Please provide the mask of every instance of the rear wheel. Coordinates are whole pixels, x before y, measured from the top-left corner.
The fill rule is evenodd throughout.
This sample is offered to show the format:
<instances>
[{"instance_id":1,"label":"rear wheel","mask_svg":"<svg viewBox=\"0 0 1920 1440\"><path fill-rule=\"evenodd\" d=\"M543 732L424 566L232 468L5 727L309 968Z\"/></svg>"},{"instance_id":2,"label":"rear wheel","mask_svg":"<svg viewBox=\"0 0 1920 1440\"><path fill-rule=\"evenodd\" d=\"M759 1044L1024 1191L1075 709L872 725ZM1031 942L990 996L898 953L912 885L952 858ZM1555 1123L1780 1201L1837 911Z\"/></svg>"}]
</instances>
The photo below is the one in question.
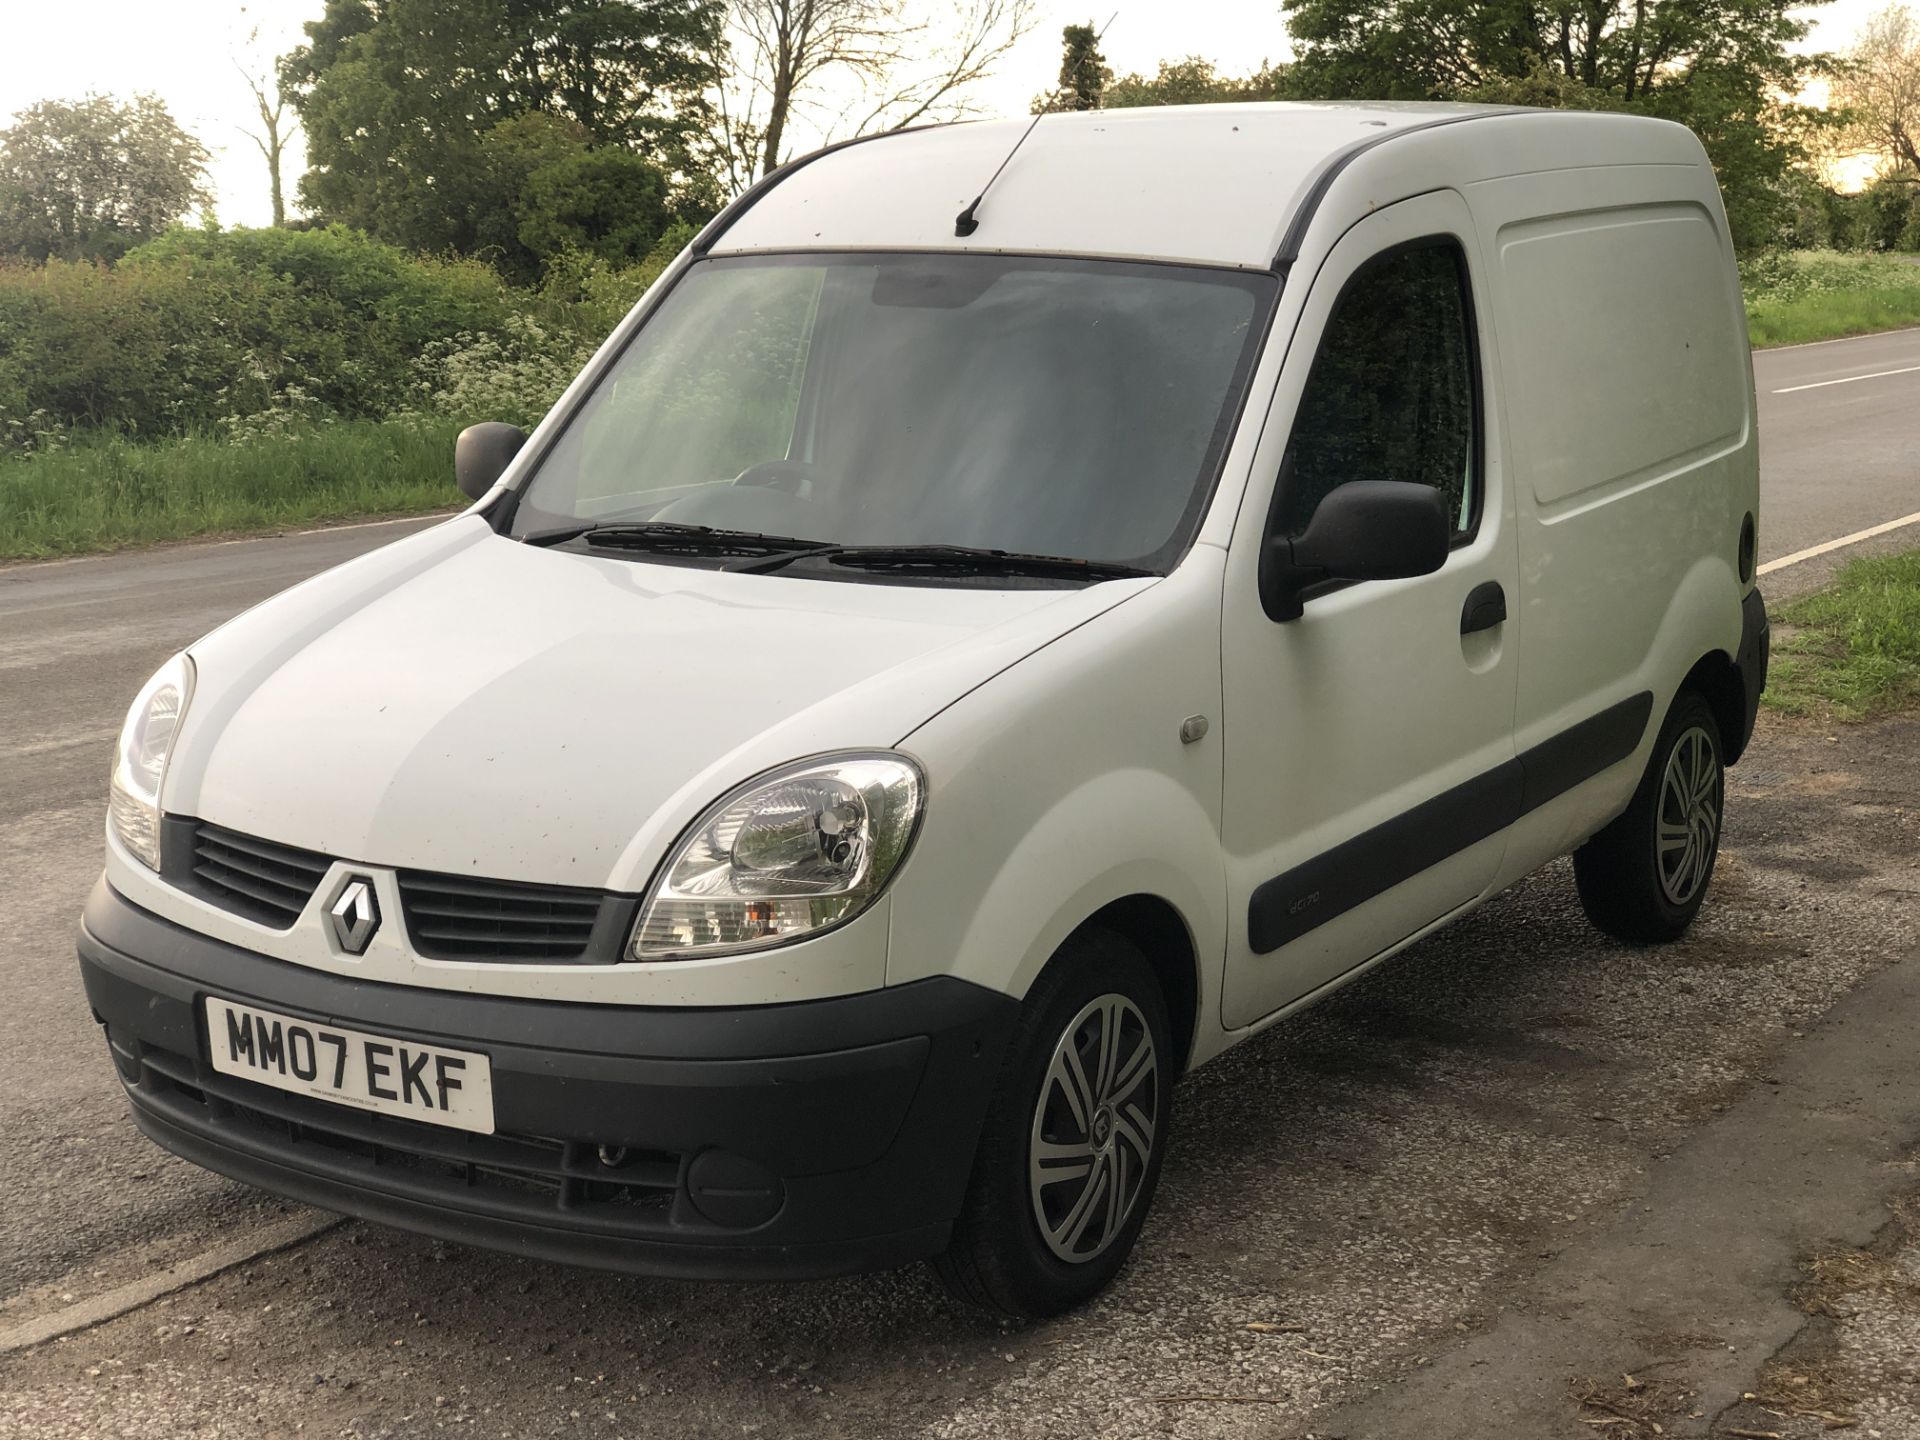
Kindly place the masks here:
<instances>
[{"instance_id":1,"label":"rear wheel","mask_svg":"<svg viewBox=\"0 0 1920 1440\"><path fill-rule=\"evenodd\" d=\"M1028 1000L989 1111L965 1204L948 1250L933 1265L949 1292L968 1303L1022 1319L1056 1314L1084 1302L1110 1282L1126 1261L1150 1205L1165 1144L1172 1057L1165 1002L1153 970L1137 947L1117 934L1090 932L1072 938L1045 971Z\"/></svg>"},{"instance_id":2,"label":"rear wheel","mask_svg":"<svg viewBox=\"0 0 1920 1440\"><path fill-rule=\"evenodd\" d=\"M1724 774L1720 733L1712 708L1699 693L1688 690L1677 697L1662 728L1646 772L1627 811L1574 854L1575 877L1583 907L1594 925L1618 939L1643 943L1671 941L1684 932L1702 905L1716 861L1724 806Z\"/></svg>"}]
</instances>

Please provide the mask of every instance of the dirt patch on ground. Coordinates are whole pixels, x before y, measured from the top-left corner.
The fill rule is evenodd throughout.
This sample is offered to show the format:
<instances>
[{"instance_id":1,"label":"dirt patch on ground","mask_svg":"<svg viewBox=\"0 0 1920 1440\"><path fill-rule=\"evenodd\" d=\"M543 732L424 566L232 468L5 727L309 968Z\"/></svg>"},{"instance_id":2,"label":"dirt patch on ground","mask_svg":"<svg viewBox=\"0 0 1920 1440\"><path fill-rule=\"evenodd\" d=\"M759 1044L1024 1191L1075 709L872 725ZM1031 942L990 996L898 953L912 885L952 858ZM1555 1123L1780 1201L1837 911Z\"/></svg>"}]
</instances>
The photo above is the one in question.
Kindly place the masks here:
<instances>
[{"instance_id":1,"label":"dirt patch on ground","mask_svg":"<svg viewBox=\"0 0 1920 1440\"><path fill-rule=\"evenodd\" d=\"M1824 1248L1807 1255L1793 1299L1809 1318L1801 1332L1766 1365L1740 1406L1720 1417L1716 1435L1777 1435L1782 1440L1805 1440L1843 1430L1884 1437L1920 1436L1920 1189L1908 1189L1889 1200L1891 1218L1870 1246L1854 1248ZM1920 1164L1911 1162L1905 1168L1913 1177Z\"/></svg>"}]
</instances>

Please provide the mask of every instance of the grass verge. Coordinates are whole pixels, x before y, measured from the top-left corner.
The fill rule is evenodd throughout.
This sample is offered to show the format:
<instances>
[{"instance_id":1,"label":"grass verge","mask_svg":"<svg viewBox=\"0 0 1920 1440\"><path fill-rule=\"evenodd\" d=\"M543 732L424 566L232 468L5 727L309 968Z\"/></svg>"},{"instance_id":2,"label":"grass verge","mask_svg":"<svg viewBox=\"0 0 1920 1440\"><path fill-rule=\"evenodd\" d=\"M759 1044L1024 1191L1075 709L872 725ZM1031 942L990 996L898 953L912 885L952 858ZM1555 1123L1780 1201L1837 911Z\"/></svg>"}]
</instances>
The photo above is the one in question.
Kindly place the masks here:
<instances>
[{"instance_id":1,"label":"grass verge","mask_svg":"<svg viewBox=\"0 0 1920 1440\"><path fill-rule=\"evenodd\" d=\"M1776 639L1764 703L1785 714L1820 714L1847 721L1861 720L1894 708L1920 695L1920 550L1856 560L1843 567L1829 587L1787 605L1776 616Z\"/></svg>"},{"instance_id":2,"label":"grass verge","mask_svg":"<svg viewBox=\"0 0 1920 1440\"><path fill-rule=\"evenodd\" d=\"M224 437L190 436L142 443L109 436L88 436L59 451L0 461L0 560L47 557L215 534L255 531L354 517L424 512L464 503L452 479L452 445L457 423L352 420L237 442Z\"/></svg>"},{"instance_id":3,"label":"grass verge","mask_svg":"<svg viewBox=\"0 0 1920 1440\"><path fill-rule=\"evenodd\" d=\"M1751 345L1758 348L1840 338L1920 325L1920 266L1915 266L1915 285L1823 293L1785 300L1758 300L1748 305L1748 322Z\"/></svg>"},{"instance_id":4,"label":"grass verge","mask_svg":"<svg viewBox=\"0 0 1920 1440\"><path fill-rule=\"evenodd\" d=\"M1799 251L1763 253L1741 262L1741 273L1750 341L1755 348L1810 342L1920 325L1920 266L1906 256L1855 252Z\"/></svg>"}]
</instances>

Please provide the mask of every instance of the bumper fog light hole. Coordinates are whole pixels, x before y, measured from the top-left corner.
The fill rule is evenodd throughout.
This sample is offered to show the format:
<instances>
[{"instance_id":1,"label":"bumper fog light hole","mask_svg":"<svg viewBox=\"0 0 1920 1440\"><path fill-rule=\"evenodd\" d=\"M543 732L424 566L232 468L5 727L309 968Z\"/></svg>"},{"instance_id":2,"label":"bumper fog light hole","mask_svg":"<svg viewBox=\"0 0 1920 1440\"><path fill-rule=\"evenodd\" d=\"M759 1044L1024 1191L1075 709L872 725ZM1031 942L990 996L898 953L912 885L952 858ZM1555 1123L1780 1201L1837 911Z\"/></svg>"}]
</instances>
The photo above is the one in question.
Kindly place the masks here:
<instances>
[{"instance_id":1,"label":"bumper fog light hole","mask_svg":"<svg viewBox=\"0 0 1920 1440\"><path fill-rule=\"evenodd\" d=\"M688 1199L702 1216L717 1226L733 1229L751 1229L772 1220L784 1203L784 1185L780 1178L764 1165L741 1156L718 1150L707 1150L695 1158L687 1171L686 1184Z\"/></svg>"}]
</instances>

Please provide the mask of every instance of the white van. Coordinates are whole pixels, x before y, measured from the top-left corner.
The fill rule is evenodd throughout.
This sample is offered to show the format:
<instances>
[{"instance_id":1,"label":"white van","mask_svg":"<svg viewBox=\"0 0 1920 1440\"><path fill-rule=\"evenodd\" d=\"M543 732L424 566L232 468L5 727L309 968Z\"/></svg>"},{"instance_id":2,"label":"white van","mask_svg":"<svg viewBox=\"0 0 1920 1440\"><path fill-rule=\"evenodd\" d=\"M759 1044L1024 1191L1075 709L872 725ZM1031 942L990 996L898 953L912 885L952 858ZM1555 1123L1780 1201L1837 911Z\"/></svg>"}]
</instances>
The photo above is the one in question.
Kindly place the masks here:
<instances>
[{"instance_id":1,"label":"white van","mask_svg":"<svg viewBox=\"0 0 1920 1440\"><path fill-rule=\"evenodd\" d=\"M930 1258L958 1295L1018 1316L1061 1311L1114 1277L1148 1213L1179 1077L1566 852L1593 922L1634 943L1678 936L1703 902L1720 834L1723 771L1748 741L1767 664L1768 622L1753 584L1758 490L1751 375L1733 256L1712 170L1685 128L1641 118L1440 106L1262 105L1056 116L906 132L826 151L770 176L720 216L640 303L532 436L495 424L462 435L455 468L474 508L261 604L165 664L132 705L113 773L106 867L78 937L86 988L143 1131L200 1165L323 1207L526 1255L682 1276L814 1276Z\"/></svg>"}]
</instances>

